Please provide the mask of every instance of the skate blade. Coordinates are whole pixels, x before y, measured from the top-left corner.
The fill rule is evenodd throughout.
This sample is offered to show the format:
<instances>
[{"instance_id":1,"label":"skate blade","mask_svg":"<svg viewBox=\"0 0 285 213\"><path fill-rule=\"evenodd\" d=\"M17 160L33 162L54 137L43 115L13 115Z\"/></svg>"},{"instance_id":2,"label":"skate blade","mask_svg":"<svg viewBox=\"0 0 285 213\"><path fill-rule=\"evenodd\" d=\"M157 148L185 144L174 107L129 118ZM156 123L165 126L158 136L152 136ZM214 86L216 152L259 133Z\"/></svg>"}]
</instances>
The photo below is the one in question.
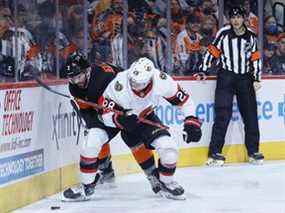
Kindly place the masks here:
<instances>
[{"instance_id":1,"label":"skate blade","mask_svg":"<svg viewBox=\"0 0 285 213\"><path fill-rule=\"evenodd\" d=\"M215 160L211 158L207 160L206 165L212 167L222 167L223 166L225 162L222 160Z\"/></svg>"},{"instance_id":2,"label":"skate blade","mask_svg":"<svg viewBox=\"0 0 285 213\"><path fill-rule=\"evenodd\" d=\"M81 198L73 199L65 198L61 198L61 201L64 202L83 202L91 200L91 198Z\"/></svg>"},{"instance_id":3,"label":"skate blade","mask_svg":"<svg viewBox=\"0 0 285 213\"><path fill-rule=\"evenodd\" d=\"M101 183L95 186L97 187L94 188L99 189L107 189L105 190L109 189L113 189L118 187L117 186L115 182L103 182L105 183Z\"/></svg>"},{"instance_id":4,"label":"skate blade","mask_svg":"<svg viewBox=\"0 0 285 213\"><path fill-rule=\"evenodd\" d=\"M167 192L162 191L158 192L158 193L161 197L173 200L186 200L186 196L184 194L176 196L173 195Z\"/></svg>"},{"instance_id":5,"label":"skate blade","mask_svg":"<svg viewBox=\"0 0 285 213\"><path fill-rule=\"evenodd\" d=\"M263 162L265 161L261 160L249 159L249 163L253 165L263 165Z\"/></svg>"},{"instance_id":6,"label":"skate blade","mask_svg":"<svg viewBox=\"0 0 285 213\"><path fill-rule=\"evenodd\" d=\"M87 196L81 196L75 199L63 197L65 196L63 195L62 194L60 200L63 202L82 202L91 200L91 196L85 197Z\"/></svg>"}]
</instances>

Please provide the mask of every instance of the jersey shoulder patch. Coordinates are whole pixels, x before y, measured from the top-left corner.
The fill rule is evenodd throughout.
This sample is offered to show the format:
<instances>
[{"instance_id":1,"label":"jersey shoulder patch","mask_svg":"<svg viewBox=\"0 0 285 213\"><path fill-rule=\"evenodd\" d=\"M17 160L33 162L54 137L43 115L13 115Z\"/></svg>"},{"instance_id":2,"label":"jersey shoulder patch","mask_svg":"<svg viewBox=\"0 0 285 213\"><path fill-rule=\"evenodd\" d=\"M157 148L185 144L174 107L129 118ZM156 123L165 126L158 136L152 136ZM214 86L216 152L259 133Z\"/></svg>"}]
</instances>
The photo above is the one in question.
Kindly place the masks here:
<instances>
[{"instance_id":1,"label":"jersey shoulder patch","mask_svg":"<svg viewBox=\"0 0 285 213\"><path fill-rule=\"evenodd\" d=\"M166 80L167 79L167 75L163 72L160 72L159 76L162 80Z\"/></svg>"},{"instance_id":2,"label":"jersey shoulder patch","mask_svg":"<svg viewBox=\"0 0 285 213\"><path fill-rule=\"evenodd\" d=\"M123 90L123 84L118 81L116 81L114 87L117 92L118 90L118 92Z\"/></svg>"}]
</instances>

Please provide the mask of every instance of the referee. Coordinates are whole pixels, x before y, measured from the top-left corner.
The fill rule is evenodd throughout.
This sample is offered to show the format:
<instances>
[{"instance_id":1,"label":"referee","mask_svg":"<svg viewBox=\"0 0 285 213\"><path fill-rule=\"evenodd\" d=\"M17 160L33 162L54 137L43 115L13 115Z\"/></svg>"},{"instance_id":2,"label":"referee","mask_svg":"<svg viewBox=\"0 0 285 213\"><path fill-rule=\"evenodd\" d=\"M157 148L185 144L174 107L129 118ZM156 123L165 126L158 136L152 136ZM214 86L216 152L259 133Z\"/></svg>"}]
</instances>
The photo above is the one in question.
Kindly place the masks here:
<instances>
[{"instance_id":1,"label":"referee","mask_svg":"<svg viewBox=\"0 0 285 213\"><path fill-rule=\"evenodd\" d=\"M224 164L226 158L221 154L225 141L225 136L232 114L233 98L236 94L239 110L244 121L245 140L245 144L250 163L257 164L262 164L264 157L259 151L259 142L260 136L257 115L257 110L256 91L261 87L260 83L261 65L260 54L257 47L257 37L251 30L246 27L244 22L245 18L245 11L240 7L235 6L229 10L230 25L224 27L219 30L213 42L208 47L202 66L202 71L205 72L217 58L220 66L217 76L217 83L215 93L215 116L211 139L209 147L208 160L206 164L212 166L220 166Z\"/></svg>"}]
</instances>

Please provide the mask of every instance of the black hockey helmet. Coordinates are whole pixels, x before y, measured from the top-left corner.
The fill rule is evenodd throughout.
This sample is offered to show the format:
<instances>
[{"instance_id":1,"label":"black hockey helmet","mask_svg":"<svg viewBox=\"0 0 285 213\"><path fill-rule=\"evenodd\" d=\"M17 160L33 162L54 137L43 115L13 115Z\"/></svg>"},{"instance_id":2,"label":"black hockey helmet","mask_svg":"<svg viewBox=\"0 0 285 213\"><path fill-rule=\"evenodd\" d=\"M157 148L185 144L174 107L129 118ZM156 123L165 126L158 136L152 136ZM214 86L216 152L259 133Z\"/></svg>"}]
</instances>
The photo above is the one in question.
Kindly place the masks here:
<instances>
[{"instance_id":1,"label":"black hockey helmet","mask_svg":"<svg viewBox=\"0 0 285 213\"><path fill-rule=\"evenodd\" d=\"M85 55L78 51L76 51L69 55L69 56L67 59L65 66L65 68L66 74L68 78L71 78L83 72L85 72L88 67L90 67L90 65Z\"/></svg>"},{"instance_id":2,"label":"black hockey helmet","mask_svg":"<svg viewBox=\"0 0 285 213\"><path fill-rule=\"evenodd\" d=\"M238 15L245 16L245 11L243 7L241 6L233 6L229 11L229 17L231 18L236 15Z\"/></svg>"}]
</instances>

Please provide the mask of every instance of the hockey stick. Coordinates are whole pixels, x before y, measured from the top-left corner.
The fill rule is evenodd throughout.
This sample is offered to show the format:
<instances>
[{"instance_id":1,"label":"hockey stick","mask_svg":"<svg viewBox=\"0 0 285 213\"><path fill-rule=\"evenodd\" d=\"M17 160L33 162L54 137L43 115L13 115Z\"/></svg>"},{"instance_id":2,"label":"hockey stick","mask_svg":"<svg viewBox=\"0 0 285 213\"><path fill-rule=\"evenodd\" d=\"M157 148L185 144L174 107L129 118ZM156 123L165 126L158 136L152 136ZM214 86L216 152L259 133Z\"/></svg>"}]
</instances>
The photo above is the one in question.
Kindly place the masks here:
<instances>
[{"instance_id":1,"label":"hockey stick","mask_svg":"<svg viewBox=\"0 0 285 213\"><path fill-rule=\"evenodd\" d=\"M80 144L79 143L79 140L81 128L81 124L82 125L86 128L86 124L82 118L82 115L80 111L78 106L74 100L70 99L70 103L74 110L77 116L76 115L77 119L78 127L78 132L76 141L76 145Z\"/></svg>"},{"instance_id":2,"label":"hockey stick","mask_svg":"<svg viewBox=\"0 0 285 213\"><path fill-rule=\"evenodd\" d=\"M57 91L53 89L47 85L38 78L38 76L34 76L35 79L38 84L50 92L69 99L71 103L73 102L72 106L76 105L75 104L74 102L75 100L74 98L68 95ZM93 102L87 101L80 99L76 99L77 102L80 103L88 105L96 109L101 110L105 110L110 111L116 113L120 115L124 114L124 112L115 109L111 109L95 103ZM169 127L143 118L139 117L139 121L143 123L157 127L163 129L169 129ZM80 110L76 110L74 111L78 111Z\"/></svg>"},{"instance_id":3,"label":"hockey stick","mask_svg":"<svg viewBox=\"0 0 285 213\"><path fill-rule=\"evenodd\" d=\"M38 76L34 75L34 78L37 83L44 88L49 91L60 96L71 99L73 98L70 96L57 91L51 88L39 79Z\"/></svg>"},{"instance_id":4,"label":"hockey stick","mask_svg":"<svg viewBox=\"0 0 285 213\"><path fill-rule=\"evenodd\" d=\"M68 98L70 99L70 103L75 112L77 116L78 126L78 132L76 141L76 145L78 145L79 141L81 126L83 124L83 120L81 114L77 105L73 98L70 96L59 92L55 90L54 90L43 82L39 78L36 73L34 68L31 68L31 73L37 83L44 88L49 91L53 93L63 97ZM84 126L86 126L85 124Z\"/></svg>"},{"instance_id":5,"label":"hockey stick","mask_svg":"<svg viewBox=\"0 0 285 213\"><path fill-rule=\"evenodd\" d=\"M78 115L80 120L82 120L81 115L80 117L80 112L78 108L76 103L77 102L88 105L96 109L110 111L116 113L120 115L125 114L124 112L115 109L111 109L95 103L93 102L87 101L80 99L76 99L76 102L75 99L74 98L68 95L57 91L53 89L40 80L35 74L36 73L33 73L35 79L38 84L47 90L53 93L58 95L69 99L71 104ZM168 130L171 128L170 127L144 118L140 117L138 117L139 121L140 122L162 129ZM187 137L187 133L183 131L182 132L183 138L186 142Z\"/></svg>"}]
</instances>

